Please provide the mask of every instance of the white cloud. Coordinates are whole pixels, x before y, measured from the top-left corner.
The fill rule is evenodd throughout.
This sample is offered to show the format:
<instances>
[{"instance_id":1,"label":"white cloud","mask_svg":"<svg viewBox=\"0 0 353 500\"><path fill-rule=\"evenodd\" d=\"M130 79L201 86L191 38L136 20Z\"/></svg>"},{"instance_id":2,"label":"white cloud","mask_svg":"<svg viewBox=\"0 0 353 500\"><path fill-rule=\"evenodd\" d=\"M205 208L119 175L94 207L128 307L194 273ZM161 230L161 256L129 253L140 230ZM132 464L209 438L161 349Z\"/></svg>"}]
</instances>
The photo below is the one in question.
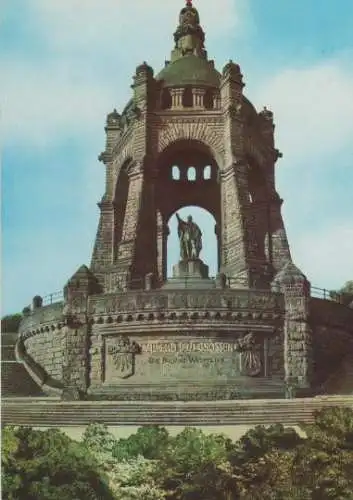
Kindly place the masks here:
<instances>
[{"instance_id":1,"label":"white cloud","mask_svg":"<svg viewBox=\"0 0 353 500\"><path fill-rule=\"evenodd\" d=\"M335 59L329 60L307 67L285 68L267 80L265 84L255 91L256 102L267 105L274 113L276 128L276 145L284 154L284 158L278 162L277 175L277 186L286 203L283 211L294 261L315 285L327 288L337 288L350 278L352 270L353 240L353 220L346 217L352 204L349 186L353 179L350 172L341 167L341 162L347 163L350 151L353 155L352 145L353 133L352 125L353 107L353 68L350 60L346 60L346 54L340 54Z\"/></svg>"},{"instance_id":2,"label":"white cloud","mask_svg":"<svg viewBox=\"0 0 353 500\"><path fill-rule=\"evenodd\" d=\"M58 1L34 0L31 4L31 15L28 20L34 35L46 49L46 57L40 57L17 54L1 59L2 126L5 144L11 142L48 148L57 141L67 137L79 137L84 140L89 136L97 138L98 133L103 130L105 114L115 107L121 108L131 95L130 85L135 67L147 58L157 71L162 68L173 47L172 35L177 25L179 9L183 4L178 5L173 2L161 2L157 0L137 0L130 2L119 0L64 0ZM237 4L231 0L219 0L217 5L211 0L199 1L202 23L209 38L226 37L228 32L240 27L242 18L238 13L244 1Z\"/></svg>"},{"instance_id":3,"label":"white cloud","mask_svg":"<svg viewBox=\"0 0 353 500\"><path fill-rule=\"evenodd\" d=\"M331 222L327 224L319 230L302 232L296 239L293 256L296 263L312 282L312 285L330 289L336 289L342 287L347 280L352 279L353 233L353 225L350 219L339 223Z\"/></svg>"},{"instance_id":4,"label":"white cloud","mask_svg":"<svg viewBox=\"0 0 353 500\"><path fill-rule=\"evenodd\" d=\"M74 228L59 229L55 224L51 227L47 226L44 231L40 226L33 237L30 230L22 229L20 238L13 242L7 242L8 250L3 257L3 273L2 280L4 291L2 298L2 308L5 313L13 312L15 306L19 311L28 304L35 294L44 295L62 289L66 281L73 273L81 262L75 262L75 257L71 250L73 241L83 252L81 241L76 241Z\"/></svg>"},{"instance_id":5,"label":"white cloud","mask_svg":"<svg viewBox=\"0 0 353 500\"><path fill-rule=\"evenodd\" d=\"M255 91L256 102L268 105L274 112L276 127L276 137L279 148L284 151L284 162L288 158L292 164L302 163L307 167L313 168L312 160L320 161L328 154L332 154L352 142L353 90L353 68L351 64L346 64L346 57L338 57L333 60L326 61L310 67L285 69L276 74Z\"/></svg>"},{"instance_id":6,"label":"white cloud","mask_svg":"<svg viewBox=\"0 0 353 500\"><path fill-rule=\"evenodd\" d=\"M76 137L80 136L84 139L85 135L96 133L104 128L104 117L107 111L111 110L115 102L114 89L111 85L85 81L84 76L77 80L69 73L67 65L50 63L43 65L22 61L20 62L10 62L2 64L3 75L1 85L4 98L2 111L4 139L5 145L8 141L20 144L31 144L35 146L49 147L54 143L68 137Z\"/></svg>"},{"instance_id":7,"label":"white cloud","mask_svg":"<svg viewBox=\"0 0 353 500\"><path fill-rule=\"evenodd\" d=\"M82 49L87 50L90 46L93 51L98 47L108 46L112 51L125 51L129 56L134 53L139 45L143 51L143 57L147 57L146 46L153 46L153 51L157 52L165 50L169 51L168 41L172 39L172 34L177 26L179 11L183 6L183 1L178 2L154 0L136 0L132 1L120 0L62 0L58 2L49 2L45 0L34 0L33 5L36 18L40 28L47 37L49 43L57 48L73 50ZM243 0L236 2L232 0L200 0L194 4L199 10L202 24L210 38L217 37L235 29L241 30L242 18L247 3Z\"/></svg>"}]
</instances>

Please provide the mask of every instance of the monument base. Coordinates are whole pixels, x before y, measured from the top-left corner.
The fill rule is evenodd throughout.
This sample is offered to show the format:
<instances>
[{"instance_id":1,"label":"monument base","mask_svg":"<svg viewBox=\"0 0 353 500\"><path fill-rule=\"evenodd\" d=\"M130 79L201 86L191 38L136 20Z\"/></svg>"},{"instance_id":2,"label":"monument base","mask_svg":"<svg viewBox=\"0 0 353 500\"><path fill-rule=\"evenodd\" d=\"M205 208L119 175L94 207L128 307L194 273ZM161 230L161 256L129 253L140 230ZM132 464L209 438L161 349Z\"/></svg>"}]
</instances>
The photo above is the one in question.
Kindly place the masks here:
<instances>
[{"instance_id":1,"label":"monument base","mask_svg":"<svg viewBox=\"0 0 353 500\"><path fill-rule=\"evenodd\" d=\"M179 261L179 263L173 266L173 278L199 278L208 279L209 267L200 259L196 259L192 260L185 260Z\"/></svg>"},{"instance_id":2,"label":"monument base","mask_svg":"<svg viewBox=\"0 0 353 500\"><path fill-rule=\"evenodd\" d=\"M163 288L174 288L178 289L183 288L215 288L215 281L209 278L209 267L203 263L201 259L194 259L192 260L185 260L179 261L179 263L173 266L173 277L168 279Z\"/></svg>"}]
</instances>

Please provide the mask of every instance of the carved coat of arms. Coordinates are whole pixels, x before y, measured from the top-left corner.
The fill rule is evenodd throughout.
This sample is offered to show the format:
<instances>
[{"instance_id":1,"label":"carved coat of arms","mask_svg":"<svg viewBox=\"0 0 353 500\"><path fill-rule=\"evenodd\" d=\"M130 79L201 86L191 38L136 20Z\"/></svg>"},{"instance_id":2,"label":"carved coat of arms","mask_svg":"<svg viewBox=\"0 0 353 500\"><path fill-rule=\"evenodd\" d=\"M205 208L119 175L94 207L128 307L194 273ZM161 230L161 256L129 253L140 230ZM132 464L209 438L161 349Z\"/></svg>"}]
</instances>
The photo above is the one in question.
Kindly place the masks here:
<instances>
[{"instance_id":1,"label":"carved coat of arms","mask_svg":"<svg viewBox=\"0 0 353 500\"><path fill-rule=\"evenodd\" d=\"M135 370L135 356L141 352L141 347L134 341L131 342L129 338L125 337L119 337L116 344L108 346L108 352L112 357L114 364L115 368L115 372L117 376L124 379L128 378L134 374Z\"/></svg>"},{"instance_id":2,"label":"carved coat of arms","mask_svg":"<svg viewBox=\"0 0 353 500\"><path fill-rule=\"evenodd\" d=\"M248 376L253 377L258 376L261 372L262 366L260 353L258 349L257 343L253 334L249 333L242 338L237 341L236 348L237 351L242 354L242 366L244 373Z\"/></svg>"}]
</instances>

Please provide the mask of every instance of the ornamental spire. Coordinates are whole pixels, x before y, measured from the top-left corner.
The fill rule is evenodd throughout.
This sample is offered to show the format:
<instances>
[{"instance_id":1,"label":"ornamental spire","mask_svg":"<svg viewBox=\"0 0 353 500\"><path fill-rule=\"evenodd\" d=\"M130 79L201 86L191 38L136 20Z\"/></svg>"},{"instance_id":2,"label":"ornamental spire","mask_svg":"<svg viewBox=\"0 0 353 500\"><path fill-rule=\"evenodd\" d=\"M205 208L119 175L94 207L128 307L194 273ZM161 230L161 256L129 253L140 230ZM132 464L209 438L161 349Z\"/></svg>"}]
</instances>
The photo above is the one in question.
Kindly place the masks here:
<instances>
[{"instance_id":1,"label":"ornamental spire","mask_svg":"<svg viewBox=\"0 0 353 500\"><path fill-rule=\"evenodd\" d=\"M200 23L200 19L198 11L193 5L192 0L186 0L186 5L181 9L179 17L179 26L174 34L175 48L173 52L172 59L174 60L186 55L196 55L205 58L207 57L204 47L205 35Z\"/></svg>"}]
</instances>

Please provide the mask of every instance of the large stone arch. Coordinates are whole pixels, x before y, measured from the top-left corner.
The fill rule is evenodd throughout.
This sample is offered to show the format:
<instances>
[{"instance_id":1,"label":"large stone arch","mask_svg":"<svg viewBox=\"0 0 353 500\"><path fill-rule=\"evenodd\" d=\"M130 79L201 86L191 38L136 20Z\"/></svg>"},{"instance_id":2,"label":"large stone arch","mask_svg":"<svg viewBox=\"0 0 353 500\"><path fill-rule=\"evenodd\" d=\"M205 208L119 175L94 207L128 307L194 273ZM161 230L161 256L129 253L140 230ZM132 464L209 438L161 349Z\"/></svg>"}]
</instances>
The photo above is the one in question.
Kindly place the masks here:
<instances>
[{"instance_id":1,"label":"large stone arch","mask_svg":"<svg viewBox=\"0 0 353 500\"><path fill-rule=\"evenodd\" d=\"M127 151L123 158L119 156L119 161L116 162L116 166L114 170L114 174L112 178L112 184L111 189L112 201L116 200L118 187L119 187L121 176L128 175L132 169L136 166L136 162L132 156L131 152Z\"/></svg>"},{"instance_id":2,"label":"large stone arch","mask_svg":"<svg viewBox=\"0 0 353 500\"><path fill-rule=\"evenodd\" d=\"M211 151L213 156L218 164L219 168L222 169L224 161L224 150L223 131L218 120L208 120L203 118L201 119L177 119L171 120L163 124L163 128L159 132L158 148L157 149L159 154L166 150L169 146L178 141L183 140L193 140L205 145Z\"/></svg>"},{"instance_id":3,"label":"large stone arch","mask_svg":"<svg viewBox=\"0 0 353 500\"><path fill-rule=\"evenodd\" d=\"M208 144L198 140L181 138L172 142L164 148L156 158L156 178L155 205L157 213L157 233L159 254L157 266L161 277L166 278L166 250L168 234L168 222L172 214L186 206L195 206L203 209L210 213L216 222L215 229L218 241L218 262L221 242L221 196L219 180L219 173L220 169L212 149ZM180 168L182 174L178 180L172 179L172 169L176 166ZM187 179L186 171L194 167L196 175L194 180ZM210 178L204 178L203 171L210 166L211 173Z\"/></svg>"},{"instance_id":4,"label":"large stone arch","mask_svg":"<svg viewBox=\"0 0 353 500\"><path fill-rule=\"evenodd\" d=\"M220 190L218 181L219 177L220 168L212 149L209 145L201 141L193 139L179 139L166 146L156 159L157 199L158 197L157 206L161 205L163 215L167 218L176 210L182 206L187 205L195 205L208 211L218 220L220 207ZM174 182L171 176L171 167L181 160L183 166L196 167L196 180L193 182L188 182L186 177L180 179L180 182ZM206 165L211 167L211 178L204 182L205 180L200 173ZM165 199L166 204L163 204L162 199L167 191L168 196ZM217 197L218 211L214 206L214 201ZM190 160L190 164L186 163Z\"/></svg>"},{"instance_id":5,"label":"large stone arch","mask_svg":"<svg viewBox=\"0 0 353 500\"><path fill-rule=\"evenodd\" d=\"M133 142L129 139L125 144L120 147L114 152L115 156L111 164L107 168L107 193L112 197L110 198L114 200L116 187L120 172L127 164L131 164L135 162L134 155L133 146Z\"/></svg>"}]
</instances>

